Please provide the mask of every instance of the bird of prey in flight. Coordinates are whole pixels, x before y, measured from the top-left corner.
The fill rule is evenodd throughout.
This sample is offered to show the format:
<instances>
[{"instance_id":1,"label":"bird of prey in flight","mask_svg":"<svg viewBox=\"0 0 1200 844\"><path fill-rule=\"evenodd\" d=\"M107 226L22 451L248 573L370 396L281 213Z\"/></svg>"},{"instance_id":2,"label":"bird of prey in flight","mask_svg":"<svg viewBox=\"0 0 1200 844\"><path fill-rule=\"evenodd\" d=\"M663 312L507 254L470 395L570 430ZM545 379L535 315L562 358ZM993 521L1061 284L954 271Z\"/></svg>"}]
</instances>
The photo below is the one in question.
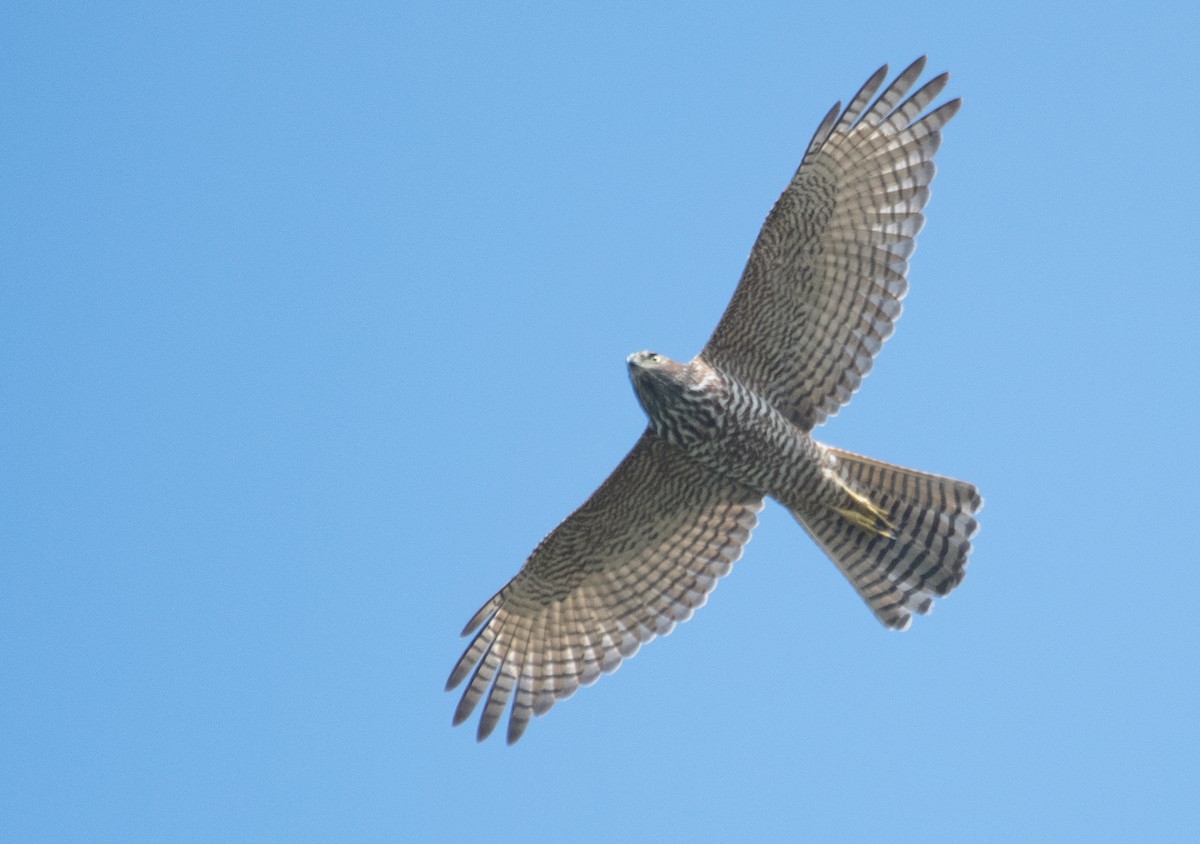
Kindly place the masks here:
<instances>
[{"instance_id":1,"label":"bird of prey in flight","mask_svg":"<svg viewBox=\"0 0 1200 844\"><path fill-rule=\"evenodd\" d=\"M886 86L887 66L873 73L844 110L838 102L820 123L794 175L766 219L727 309L704 348L687 364L645 350L627 357L628 373L649 425L629 453L589 499L541 541L514 578L474 613L462 634L477 632L451 673L447 690L469 680L452 720L459 725L484 700L477 736L486 739L512 701L506 740L516 742L532 717L543 713L691 615L743 551L767 496L782 504L835 564L884 626L901 630L962 581L982 499L972 484L866 458L815 441L810 432L847 403L893 330L907 287L908 262L921 226L942 129L961 107L958 98L928 109L948 81L945 73L909 93L925 65L921 57Z\"/></svg>"}]
</instances>

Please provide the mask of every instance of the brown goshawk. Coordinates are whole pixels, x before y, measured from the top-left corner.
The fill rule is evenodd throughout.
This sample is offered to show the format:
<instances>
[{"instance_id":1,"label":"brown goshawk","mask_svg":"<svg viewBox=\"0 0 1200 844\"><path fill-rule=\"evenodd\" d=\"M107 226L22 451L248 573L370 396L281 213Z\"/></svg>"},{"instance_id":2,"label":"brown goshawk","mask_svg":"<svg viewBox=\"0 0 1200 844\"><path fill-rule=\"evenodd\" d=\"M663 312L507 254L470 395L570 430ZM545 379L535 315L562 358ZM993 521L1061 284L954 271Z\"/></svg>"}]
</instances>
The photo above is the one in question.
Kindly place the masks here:
<instances>
[{"instance_id":1,"label":"brown goshawk","mask_svg":"<svg viewBox=\"0 0 1200 844\"><path fill-rule=\"evenodd\" d=\"M477 738L487 738L511 701L507 740L518 740L531 718L616 667L643 644L687 619L740 556L767 495L784 505L841 571L884 626L900 629L962 582L981 498L971 483L893 466L818 443L809 433L848 402L900 315L910 254L922 224L942 128L959 109L959 99L925 111L947 82L946 73L908 94L925 65L922 57L882 90L887 66L874 73L843 111L840 102L823 118L793 178L765 221L731 301L705 348L686 365L643 351L627 358L631 382L650 423L625 459L586 502L540 542L517 575L472 616L462 635L480 628L449 676L447 690L470 678L453 718L458 725L484 700Z\"/></svg>"}]
</instances>

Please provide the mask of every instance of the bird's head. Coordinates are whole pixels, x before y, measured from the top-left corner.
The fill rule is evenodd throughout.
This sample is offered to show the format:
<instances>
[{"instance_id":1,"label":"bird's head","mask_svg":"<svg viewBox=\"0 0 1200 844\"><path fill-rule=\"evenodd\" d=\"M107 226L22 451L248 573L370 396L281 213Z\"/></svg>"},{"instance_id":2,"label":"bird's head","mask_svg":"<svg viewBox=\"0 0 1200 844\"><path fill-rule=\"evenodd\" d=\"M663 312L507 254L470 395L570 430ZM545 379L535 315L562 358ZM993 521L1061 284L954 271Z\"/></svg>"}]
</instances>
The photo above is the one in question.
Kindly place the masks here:
<instances>
[{"instance_id":1,"label":"bird's head","mask_svg":"<svg viewBox=\"0 0 1200 844\"><path fill-rule=\"evenodd\" d=\"M630 368L631 372L638 368L648 368L664 364L674 364L675 362L666 357L650 351L642 351L631 354L627 358L627 363Z\"/></svg>"},{"instance_id":2,"label":"bird's head","mask_svg":"<svg viewBox=\"0 0 1200 844\"><path fill-rule=\"evenodd\" d=\"M688 364L682 364L654 352L643 351L628 356L627 363L633 387L654 431L669 441L692 441L715 425L714 400L714 371L698 359Z\"/></svg>"},{"instance_id":3,"label":"bird's head","mask_svg":"<svg viewBox=\"0 0 1200 844\"><path fill-rule=\"evenodd\" d=\"M642 397L642 387L654 391L678 389L685 385L687 367L659 354L648 351L641 351L627 356L627 364L631 381L640 398Z\"/></svg>"}]
</instances>

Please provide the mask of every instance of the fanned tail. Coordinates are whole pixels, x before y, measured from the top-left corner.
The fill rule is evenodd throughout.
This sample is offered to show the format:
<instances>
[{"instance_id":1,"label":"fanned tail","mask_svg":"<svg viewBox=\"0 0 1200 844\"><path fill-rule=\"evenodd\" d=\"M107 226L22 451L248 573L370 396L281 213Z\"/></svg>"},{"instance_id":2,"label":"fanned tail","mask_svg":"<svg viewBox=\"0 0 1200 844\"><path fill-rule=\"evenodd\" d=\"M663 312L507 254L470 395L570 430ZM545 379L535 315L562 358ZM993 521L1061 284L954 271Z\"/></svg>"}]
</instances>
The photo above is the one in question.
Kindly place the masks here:
<instances>
[{"instance_id":1,"label":"fanned tail","mask_svg":"<svg viewBox=\"0 0 1200 844\"><path fill-rule=\"evenodd\" d=\"M913 612L928 613L934 596L945 596L962 581L971 547L970 540L979 528L974 516L984 503L975 487L966 482L895 466L827 446L836 461L835 470L851 497L852 507L826 507L817 512L792 512L798 521L839 568L882 623L893 629L907 629Z\"/></svg>"}]
</instances>

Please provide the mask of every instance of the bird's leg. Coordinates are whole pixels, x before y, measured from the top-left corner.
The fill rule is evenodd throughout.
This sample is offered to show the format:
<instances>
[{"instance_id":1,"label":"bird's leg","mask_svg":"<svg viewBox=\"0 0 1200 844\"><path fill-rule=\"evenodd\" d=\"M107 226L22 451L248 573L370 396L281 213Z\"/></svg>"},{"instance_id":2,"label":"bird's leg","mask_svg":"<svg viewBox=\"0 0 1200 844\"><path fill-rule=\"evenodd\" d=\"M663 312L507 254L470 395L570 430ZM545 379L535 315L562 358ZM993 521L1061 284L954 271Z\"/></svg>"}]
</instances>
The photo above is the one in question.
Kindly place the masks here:
<instances>
[{"instance_id":1,"label":"bird's leg","mask_svg":"<svg viewBox=\"0 0 1200 844\"><path fill-rule=\"evenodd\" d=\"M852 524L868 532L887 538L895 538L895 525L889 520L885 511L865 496L850 488L841 478L834 475L833 479L851 501L848 506L832 505L832 509Z\"/></svg>"}]
</instances>

